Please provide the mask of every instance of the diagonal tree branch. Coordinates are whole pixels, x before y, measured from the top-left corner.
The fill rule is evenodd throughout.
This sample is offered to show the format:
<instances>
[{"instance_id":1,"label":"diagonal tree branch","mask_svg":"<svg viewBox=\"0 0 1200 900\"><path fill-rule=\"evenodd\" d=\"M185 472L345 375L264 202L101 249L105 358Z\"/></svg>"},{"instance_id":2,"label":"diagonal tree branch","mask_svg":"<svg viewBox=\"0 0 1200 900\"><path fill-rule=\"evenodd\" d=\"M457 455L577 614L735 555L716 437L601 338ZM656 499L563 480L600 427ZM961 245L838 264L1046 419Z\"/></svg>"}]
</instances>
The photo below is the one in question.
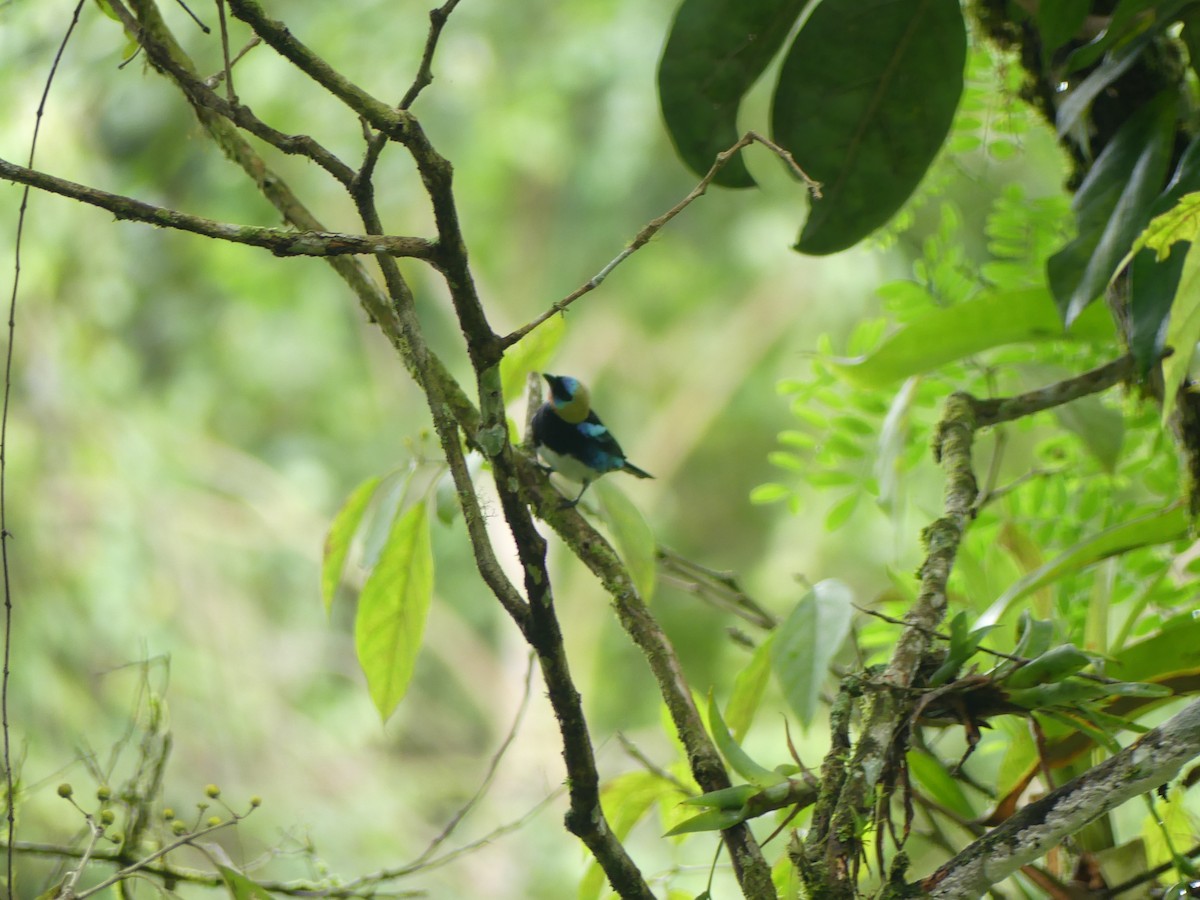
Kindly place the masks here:
<instances>
[{"instance_id":1,"label":"diagonal tree branch","mask_svg":"<svg viewBox=\"0 0 1200 900\"><path fill-rule=\"evenodd\" d=\"M1040 857L1083 826L1130 799L1149 792L1173 779L1185 763L1200 755L1200 700L1195 700L1167 722L1142 736L1131 746L1026 807L968 847L920 883L921 888L940 900L972 900L985 894L987 889Z\"/></svg>"}]
</instances>

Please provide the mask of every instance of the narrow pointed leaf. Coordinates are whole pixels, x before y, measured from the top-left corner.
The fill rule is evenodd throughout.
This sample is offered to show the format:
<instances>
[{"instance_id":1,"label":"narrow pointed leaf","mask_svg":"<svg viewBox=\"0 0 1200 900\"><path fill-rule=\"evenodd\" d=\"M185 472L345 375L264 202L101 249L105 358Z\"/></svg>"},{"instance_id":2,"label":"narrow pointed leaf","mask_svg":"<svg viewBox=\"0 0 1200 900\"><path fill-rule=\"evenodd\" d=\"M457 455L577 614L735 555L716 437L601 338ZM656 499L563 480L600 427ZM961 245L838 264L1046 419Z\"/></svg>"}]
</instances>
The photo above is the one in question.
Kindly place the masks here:
<instances>
[{"instance_id":1,"label":"narrow pointed leaf","mask_svg":"<svg viewBox=\"0 0 1200 900\"><path fill-rule=\"evenodd\" d=\"M840 649L849 632L853 611L853 594L843 582L827 579L819 583L801 599L785 621L778 627L772 649L772 661L776 677L789 704L806 728L812 721L818 708L820 689L828 677L830 664Z\"/></svg>"},{"instance_id":2,"label":"narrow pointed leaf","mask_svg":"<svg viewBox=\"0 0 1200 900\"><path fill-rule=\"evenodd\" d=\"M1052 297L1043 289L1028 289L992 294L931 312L907 324L885 339L876 350L864 357L835 361L835 371L852 384L866 388L882 387L977 353L1009 344L1055 340L1071 340L1109 345L1116 339L1115 329L1107 311L1099 307L1086 310L1067 331L1056 313Z\"/></svg>"},{"instance_id":3,"label":"narrow pointed leaf","mask_svg":"<svg viewBox=\"0 0 1200 900\"><path fill-rule=\"evenodd\" d=\"M966 35L959 0L888 0L866 4L858 0L823 0L804 24L785 57L772 105L772 129L775 140L791 151L799 164L822 185L823 197L814 202L795 249L817 255L845 250L887 222L911 195L944 142L961 94L966 56Z\"/></svg>"},{"instance_id":4,"label":"narrow pointed leaf","mask_svg":"<svg viewBox=\"0 0 1200 900\"><path fill-rule=\"evenodd\" d=\"M943 806L954 811L964 820L974 820L978 815L978 811L974 809L958 781L952 777L940 760L920 750L909 750L906 758L909 772L930 797Z\"/></svg>"},{"instance_id":5,"label":"narrow pointed leaf","mask_svg":"<svg viewBox=\"0 0 1200 900\"><path fill-rule=\"evenodd\" d=\"M355 635L357 656L366 676L371 697L384 721L388 718L407 691L421 644L433 586L433 562L428 517L424 501L414 505L395 521L377 564L360 593Z\"/></svg>"},{"instance_id":6,"label":"narrow pointed leaf","mask_svg":"<svg viewBox=\"0 0 1200 900\"><path fill-rule=\"evenodd\" d=\"M764 786L779 782L781 779L778 773L763 766L749 756L734 739L724 721L714 697L710 694L708 708L709 726L716 746L732 769L743 777L757 785Z\"/></svg>"},{"instance_id":7,"label":"narrow pointed leaf","mask_svg":"<svg viewBox=\"0 0 1200 900\"><path fill-rule=\"evenodd\" d=\"M782 45L807 0L686 0L680 5L665 46L658 73L659 96L665 123L682 160L696 175L704 175L714 163L717 154L731 147L740 137L736 116L743 98ZM755 184L739 153L716 175L715 183L730 187L749 187Z\"/></svg>"},{"instance_id":8,"label":"narrow pointed leaf","mask_svg":"<svg viewBox=\"0 0 1200 900\"><path fill-rule=\"evenodd\" d=\"M1137 236L1147 225L1151 208L1166 175L1175 132L1176 100L1165 92L1131 115L1095 162L1073 200L1078 235L1047 261L1047 275L1061 316L1069 326L1087 306L1100 297Z\"/></svg>"},{"instance_id":9,"label":"narrow pointed leaf","mask_svg":"<svg viewBox=\"0 0 1200 900\"><path fill-rule=\"evenodd\" d=\"M708 810L684 821L667 832L665 836L674 836L683 834L710 831L720 831L741 823L746 820L746 813L739 810Z\"/></svg>"},{"instance_id":10,"label":"narrow pointed leaf","mask_svg":"<svg viewBox=\"0 0 1200 900\"><path fill-rule=\"evenodd\" d=\"M1065 577L1076 573L1104 559L1136 548L1171 542L1188 536L1191 518L1183 504L1173 504L1165 509L1116 525L1080 541L1036 570L1018 580L993 603L977 622L977 626L992 624L1000 620L1014 603L1044 586Z\"/></svg>"},{"instance_id":11,"label":"narrow pointed leaf","mask_svg":"<svg viewBox=\"0 0 1200 900\"><path fill-rule=\"evenodd\" d=\"M771 649L775 636L772 632L755 650L750 661L736 676L732 693L726 707L725 719L735 740L741 741L749 729L770 677L771 671Z\"/></svg>"},{"instance_id":12,"label":"narrow pointed leaf","mask_svg":"<svg viewBox=\"0 0 1200 900\"><path fill-rule=\"evenodd\" d=\"M330 611L340 581L351 542L360 525L367 507L381 478L373 477L361 483L352 493L335 516L326 537L321 573L321 591L326 613Z\"/></svg>"}]
</instances>

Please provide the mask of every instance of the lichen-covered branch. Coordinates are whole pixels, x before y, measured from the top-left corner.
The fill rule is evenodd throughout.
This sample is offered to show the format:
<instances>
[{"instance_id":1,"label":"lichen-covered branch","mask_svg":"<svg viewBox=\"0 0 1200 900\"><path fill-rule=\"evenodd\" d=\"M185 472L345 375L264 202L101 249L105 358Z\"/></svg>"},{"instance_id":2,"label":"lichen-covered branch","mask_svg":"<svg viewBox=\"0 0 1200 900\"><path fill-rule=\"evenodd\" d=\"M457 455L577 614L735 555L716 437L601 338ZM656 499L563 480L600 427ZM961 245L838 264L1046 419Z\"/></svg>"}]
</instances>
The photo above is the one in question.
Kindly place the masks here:
<instances>
[{"instance_id":1,"label":"lichen-covered branch","mask_svg":"<svg viewBox=\"0 0 1200 900\"><path fill-rule=\"evenodd\" d=\"M978 488L972 462L973 437L980 428L1030 415L1109 388L1132 373L1132 359L1123 357L1082 375L1013 397L981 400L962 392L949 396L934 441L934 454L945 474L944 513L923 531L926 554L919 572L920 590L916 601L904 618L906 626L881 677L866 683L862 695L868 699L862 731L851 753L835 746L826 761L826 768L848 758L841 788L836 797L825 795L818 801L813 823L830 820L816 842L825 845L821 863L830 897L850 898L856 894L856 866L861 854L858 823L867 821L882 792L886 796L893 771L905 751L915 700L919 667L931 649L932 638L946 614L948 582L962 538L975 513ZM809 864L813 863L817 848L810 840L807 850Z\"/></svg>"},{"instance_id":2,"label":"lichen-covered branch","mask_svg":"<svg viewBox=\"0 0 1200 900\"><path fill-rule=\"evenodd\" d=\"M693 776L704 792L726 789L731 783L723 762L708 734L692 698L692 692L670 641L641 598L626 569L611 546L574 508L562 508L561 497L547 482L545 476L532 460L525 459L520 469L523 487L535 510L559 535L578 558L595 574L611 597L620 624L646 658L687 755ZM740 824L722 833L744 895L748 898L776 898L770 872L757 841L747 825Z\"/></svg>"},{"instance_id":3,"label":"lichen-covered branch","mask_svg":"<svg viewBox=\"0 0 1200 900\"><path fill-rule=\"evenodd\" d=\"M985 894L987 889L1038 858L1092 820L1133 798L1151 791L1173 779L1185 763L1200 755L1200 700L1194 701L1164 724L1147 733L1129 747L1042 798L1030 804L959 853L921 883L921 887L938 900L973 900Z\"/></svg>"},{"instance_id":4,"label":"lichen-covered branch","mask_svg":"<svg viewBox=\"0 0 1200 900\"><path fill-rule=\"evenodd\" d=\"M405 236L348 234L322 231L304 231L224 223L155 205L60 178L0 159L0 179L22 184L107 210L118 219L138 221L160 227L171 228L221 240L264 248L279 256L328 256L383 253L392 256L430 260L434 254L434 243L422 238Z\"/></svg>"}]
</instances>

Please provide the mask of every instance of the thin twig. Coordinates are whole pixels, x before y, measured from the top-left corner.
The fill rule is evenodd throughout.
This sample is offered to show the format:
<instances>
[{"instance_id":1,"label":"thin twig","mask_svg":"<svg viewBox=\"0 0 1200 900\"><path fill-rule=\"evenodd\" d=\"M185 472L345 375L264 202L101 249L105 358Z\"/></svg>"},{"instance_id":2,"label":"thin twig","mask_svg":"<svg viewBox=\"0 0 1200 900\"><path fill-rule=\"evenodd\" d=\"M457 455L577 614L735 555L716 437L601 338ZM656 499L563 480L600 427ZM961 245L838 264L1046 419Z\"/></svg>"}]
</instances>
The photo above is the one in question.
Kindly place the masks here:
<instances>
[{"instance_id":1,"label":"thin twig","mask_svg":"<svg viewBox=\"0 0 1200 900\"><path fill-rule=\"evenodd\" d=\"M686 558L667 547L660 545L656 548L656 557L662 576L677 587L732 613L762 629L771 630L778 624L778 620L743 591L732 573L713 570Z\"/></svg>"},{"instance_id":2,"label":"thin twig","mask_svg":"<svg viewBox=\"0 0 1200 900\"><path fill-rule=\"evenodd\" d=\"M753 143L760 143L781 158L793 173L802 180L814 198L821 198L820 184L809 177L795 161L790 152L755 132L749 131L727 150L718 154L711 168L686 197L665 213L647 224L622 251L593 277L567 296L551 305L548 310L503 338L503 347L511 346L540 325L565 309L581 297L597 288L618 265L647 243L670 221L705 193L715 177L741 149Z\"/></svg>"},{"instance_id":3,"label":"thin twig","mask_svg":"<svg viewBox=\"0 0 1200 900\"><path fill-rule=\"evenodd\" d=\"M642 766L645 770L675 787L686 796L694 796L695 791L671 773L654 763L622 732L617 732L617 738L625 752Z\"/></svg>"},{"instance_id":4,"label":"thin twig","mask_svg":"<svg viewBox=\"0 0 1200 900\"><path fill-rule=\"evenodd\" d=\"M87 866L94 852L99 841L104 834L104 828L88 813L86 819L89 835L89 839L77 864L68 874L57 895L60 900L72 900L77 897L85 897L87 892L83 894L76 894L76 888L84 870Z\"/></svg>"},{"instance_id":5,"label":"thin twig","mask_svg":"<svg viewBox=\"0 0 1200 900\"><path fill-rule=\"evenodd\" d=\"M216 824L198 829L164 845L147 856L128 865L108 878L80 893L75 895L75 900L84 900L88 897L101 892L140 871L167 854L213 832L236 824L243 817L235 817Z\"/></svg>"},{"instance_id":6,"label":"thin twig","mask_svg":"<svg viewBox=\"0 0 1200 900\"><path fill-rule=\"evenodd\" d=\"M10 408L15 338L16 313L21 269L22 242L30 188L26 186L21 194L14 245L14 269L7 320L7 344L5 352L3 398L0 414L0 568L2 572L4 596L4 628L2 674L0 689L0 726L3 732L3 761L5 782L6 854L6 888L9 898L13 896L15 877L12 846L15 839L15 800L8 701L11 672L11 638L13 623L13 606L8 547L10 536L7 515L7 428ZM57 49L37 106L27 163L28 169L33 167L42 122L50 90L68 44L78 23L85 0L79 0Z\"/></svg>"},{"instance_id":7,"label":"thin twig","mask_svg":"<svg viewBox=\"0 0 1200 900\"><path fill-rule=\"evenodd\" d=\"M431 10L429 14L431 24L421 61L413 83L397 107L405 110L409 109L418 97L421 91L433 81L432 66L433 57L442 31L449 16L461 0L448 0L442 6Z\"/></svg>"},{"instance_id":8,"label":"thin twig","mask_svg":"<svg viewBox=\"0 0 1200 900\"><path fill-rule=\"evenodd\" d=\"M262 44L260 36L254 35L233 57L227 64L227 68L224 68L205 79L203 83L210 88L214 88L223 82L226 76L227 71L232 72L233 67L252 49Z\"/></svg>"},{"instance_id":9,"label":"thin twig","mask_svg":"<svg viewBox=\"0 0 1200 900\"><path fill-rule=\"evenodd\" d=\"M459 825L485 795L493 780L500 763L515 739L527 711L531 695L532 677L534 670L534 658L531 653L526 669L522 694L518 707L506 736L492 756L482 780L472 797L453 815L442 830L411 865L415 868L429 860L437 850L454 832Z\"/></svg>"},{"instance_id":10,"label":"thin twig","mask_svg":"<svg viewBox=\"0 0 1200 900\"><path fill-rule=\"evenodd\" d=\"M232 67L232 62L230 54L227 20L224 0L216 0L219 22L220 35L225 77L226 97L231 106L237 107L238 101L233 82Z\"/></svg>"}]
</instances>

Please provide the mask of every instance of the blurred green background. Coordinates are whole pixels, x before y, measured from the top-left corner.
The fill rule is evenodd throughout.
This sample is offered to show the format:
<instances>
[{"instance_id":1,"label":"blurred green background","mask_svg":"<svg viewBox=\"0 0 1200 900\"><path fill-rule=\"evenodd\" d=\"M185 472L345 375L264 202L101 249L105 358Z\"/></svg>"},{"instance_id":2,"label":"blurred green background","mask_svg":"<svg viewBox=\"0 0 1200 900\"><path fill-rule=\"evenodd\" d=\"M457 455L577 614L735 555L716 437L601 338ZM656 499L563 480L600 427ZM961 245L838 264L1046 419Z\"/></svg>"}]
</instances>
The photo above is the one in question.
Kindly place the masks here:
<instances>
[{"instance_id":1,"label":"blurred green background","mask_svg":"<svg viewBox=\"0 0 1200 900\"><path fill-rule=\"evenodd\" d=\"M437 456L423 402L393 352L326 265L133 224L52 196L34 194L25 226L9 433L8 490L15 619L10 712L23 792L18 835L24 840L67 841L81 824L52 788L63 780L90 796L89 755L103 767L127 727L142 671L130 662L170 657L166 698L174 741L163 802L189 812L211 781L237 810L255 793L265 805L220 841L238 864L280 851L256 876L282 878L333 873L343 879L412 860L475 790L519 705L528 660L521 640L474 574L459 523L435 529L437 591L414 687L394 718L381 726L354 658L350 594L326 618L317 591L322 542L330 518L358 482ZM549 369L588 381L597 407L634 461L658 479L622 484L664 544L711 568L733 570L762 605L782 617L811 580L839 576L867 603L916 562L919 525L937 504L937 478L900 521L862 505L849 532L825 534L826 497L809 497L800 513L748 502L752 487L779 476L766 457L793 419L775 384L802 371L823 332L840 353L857 322L880 313L873 289L908 272L951 202L982 254L981 217L1005 183L1022 180L1029 196L1057 195L1061 172L1048 134L1029 133L1017 154L984 148L936 170L940 197L905 214L909 230L830 259L802 258L789 249L806 210L804 192L761 147L747 158L762 191L711 191L566 314L566 335ZM680 200L696 182L676 159L659 121L653 76L674 4L636 0L487 4L465 0L449 21L435 64L436 79L414 107L436 147L451 160L476 281L497 330L516 328L598 272L644 224ZM277 226L274 212L204 136L178 92L136 58L122 69L121 29L88 2L50 94L36 165L59 176L224 221ZM671 760L651 680L592 578L555 546L558 604L606 777L636 767L614 737L623 731L658 762ZM398 99L411 81L427 31L427 2L291 2L268 7L335 67L383 99ZM434 897L563 898L587 865L582 847L561 828L561 795L521 828L445 866L396 884ZM25 161L39 95L68 18L68 5L16 0L0 5L0 156ZM235 68L240 98L277 129L312 134L353 165L362 157L361 129L351 114L262 46ZM522 817L562 784L557 732L535 675L530 709L487 797L446 846L468 842ZM747 654L725 634L731 618L664 584L653 601L699 694L725 691ZM378 170L379 204L389 232L430 234L430 214L412 165L392 147ZM661 843L652 822L634 854L647 873L685 891L703 888L713 842ZM330 230L358 231L348 202L313 165L263 152ZM406 264L431 340L456 373L468 371L444 291L428 270ZM214 8L196 8L215 33L204 36L173 3L162 10L205 73L221 69ZM784 761L782 718L765 716L750 742L772 761ZM12 250L20 188L5 184L0 243ZM42 892L50 864L21 859L20 897ZM768 99L761 85L744 112L746 127L759 125ZM134 753L127 747L111 778L119 783ZM155 663L150 681L163 688L164 664ZM235 50L248 35L232 22Z\"/></svg>"}]
</instances>

